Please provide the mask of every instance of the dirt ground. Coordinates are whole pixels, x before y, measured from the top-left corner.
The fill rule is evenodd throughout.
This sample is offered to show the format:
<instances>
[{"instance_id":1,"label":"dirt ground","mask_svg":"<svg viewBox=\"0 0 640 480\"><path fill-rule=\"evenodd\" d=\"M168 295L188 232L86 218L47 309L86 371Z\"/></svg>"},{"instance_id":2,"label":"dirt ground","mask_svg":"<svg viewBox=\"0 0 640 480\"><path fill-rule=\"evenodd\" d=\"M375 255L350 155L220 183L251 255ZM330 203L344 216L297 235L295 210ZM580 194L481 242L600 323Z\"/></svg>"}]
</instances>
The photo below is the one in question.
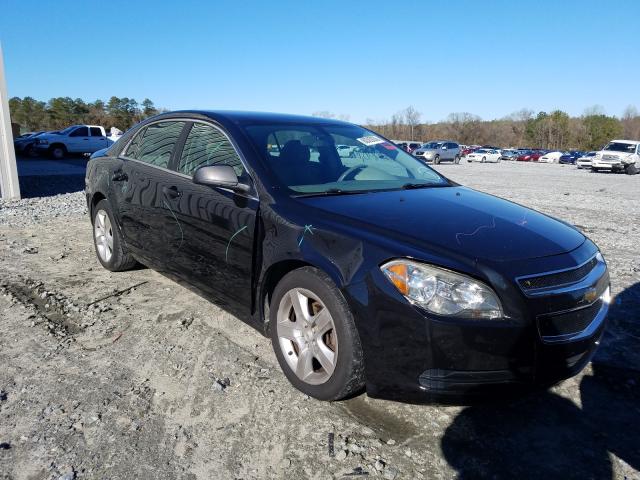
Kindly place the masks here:
<instances>
[{"instance_id":1,"label":"dirt ground","mask_svg":"<svg viewBox=\"0 0 640 480\"><path fill-rule=\"evenodd\" d=\"M144 479L383 478L387 479L520 478L640 479L640 203L640 176L596 174L561 165L503 164L440 165L438 169L457 182L527 205L577 225L600 246L610 268L614 298L609 329L594 362L579 375L549 390L510 401L496 398L475 406L413 405L370 399L365 394L345 402L325 403L306 397L291 387L279 369L268 340L221 309L148 268L115 274L102 269L96 259L81 193L0 205L0 479Z\"/></svg>"}]
</instances>

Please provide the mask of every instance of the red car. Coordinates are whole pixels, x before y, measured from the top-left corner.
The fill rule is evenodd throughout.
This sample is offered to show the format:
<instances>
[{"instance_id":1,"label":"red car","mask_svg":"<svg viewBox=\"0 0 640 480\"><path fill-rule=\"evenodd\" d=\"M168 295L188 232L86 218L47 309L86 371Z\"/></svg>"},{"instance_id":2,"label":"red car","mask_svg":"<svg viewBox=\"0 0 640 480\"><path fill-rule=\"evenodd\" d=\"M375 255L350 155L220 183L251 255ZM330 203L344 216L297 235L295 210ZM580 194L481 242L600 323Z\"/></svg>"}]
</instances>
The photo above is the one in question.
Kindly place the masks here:
<instances>
[{"instance_id":1,"label":"red car","mask_svg":"<svg viewBox=\"0 0 640 480\"><path fill-rule=\"evenodd\" d=\"M463 149L461 153L462 156L465 156L471 153L472 153L478 149L474 147L469 147L464 149Z\"/></svg>"},{"instance_id":2,"label":"red car","mask_svg":"<svg viewBox=\"0 0 640 480\"><path fill-rule=\"evenodd\" d=\"M541 151L537 151L532 153L531 154L530 159L531 161L535 161L537 162L541 156L542 156L546 153Z\"/></svg>"},{"instance_id":3,"label":"red car","mask_svg":"<svg viewBox=\"0 0 640 480\"><path fill-rule=\"evenodd\" d=\"M517 157L517 161L538 161L541 156L545 154L544 153L539 151L529 151L521 154Z\"/></svg>"}]
</instances>

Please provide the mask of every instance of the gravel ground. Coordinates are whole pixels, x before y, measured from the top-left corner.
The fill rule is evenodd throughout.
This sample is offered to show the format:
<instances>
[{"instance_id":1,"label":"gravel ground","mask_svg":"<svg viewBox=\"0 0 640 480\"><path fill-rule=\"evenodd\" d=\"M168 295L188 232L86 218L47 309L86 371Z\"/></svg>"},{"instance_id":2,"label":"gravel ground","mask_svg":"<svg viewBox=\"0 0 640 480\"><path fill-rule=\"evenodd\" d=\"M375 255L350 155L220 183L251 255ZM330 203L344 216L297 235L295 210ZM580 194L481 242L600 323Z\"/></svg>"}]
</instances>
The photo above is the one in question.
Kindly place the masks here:
<instances>
[{"instance_id":1,"label":"gravel ground","mask_svg":"<svg viewBox=\"0 0 640 480\"><path fill-rule=\"evenodd\" d=\"M187 478L192 479L333 478L590 478L640 479L640 327L640 277L638 203L640 176L594 174L559 165L466 164L437 166L441 172L460 183L507 198L576 224L599 244L610 266L614 293L610 327L596 360L581 373L550 390L508 402L498 399L474 406L409 405L372 399L365 394L344 402L322 403L294 391L278 368L269 341L225 312L185 288L146 268L113 275L100 267L94 255L82 192L0 204L0 479Z\"/></svg>"}]
</instances>

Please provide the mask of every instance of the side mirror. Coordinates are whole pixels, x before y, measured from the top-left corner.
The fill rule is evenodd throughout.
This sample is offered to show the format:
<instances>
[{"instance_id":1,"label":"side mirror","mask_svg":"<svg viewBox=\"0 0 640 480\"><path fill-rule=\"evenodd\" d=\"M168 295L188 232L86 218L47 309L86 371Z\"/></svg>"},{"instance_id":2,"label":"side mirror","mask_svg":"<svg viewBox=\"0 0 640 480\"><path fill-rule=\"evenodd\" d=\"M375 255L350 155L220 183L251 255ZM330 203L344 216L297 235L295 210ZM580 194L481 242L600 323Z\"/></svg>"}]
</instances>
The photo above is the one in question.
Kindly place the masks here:
<instances>
[{"instance_id":1,"label":"side mirror","mask_svg":"<svg viewBox=\"0 0 640 480\"><path fill-rule=\"evenodd\" d=\"M249 185L247 185L240 183L233 167L226 165L218 165L214 166L205 166L196 170L193 176L193 183L203 185L226 188L230 189L236 192L247 193L250 189Z\"/></svg>"}]
</instances>

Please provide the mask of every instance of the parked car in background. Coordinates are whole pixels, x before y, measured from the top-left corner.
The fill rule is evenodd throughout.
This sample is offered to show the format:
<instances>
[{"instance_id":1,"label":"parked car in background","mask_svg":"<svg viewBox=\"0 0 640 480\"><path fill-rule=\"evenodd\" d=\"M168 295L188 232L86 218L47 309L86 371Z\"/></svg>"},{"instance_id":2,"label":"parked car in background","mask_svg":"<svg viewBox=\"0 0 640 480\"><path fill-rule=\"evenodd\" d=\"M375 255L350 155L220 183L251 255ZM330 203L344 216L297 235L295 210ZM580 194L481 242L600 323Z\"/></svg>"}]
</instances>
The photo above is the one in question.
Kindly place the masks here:
<instances>
[{"instance_id":1,"label":"parked car in background","mask_svg":"<svg viewBox=\"0 0 640 480\"><path fill-rule=\"evenodd\" d=\"M479 147L472 146L468 146L466 147L461 149L461 156L464 157L478 149Z\"/></svg>"},{"instance_id":2,"label":"parked car in background","mask_svg":"<svg viewBox=\"0 0 640 480\"><path fill-rule=\"evenodd\" d=\"M482 163L489 162L497 163L500 162L501 154L499 150L491 149L481 148L466 156L467 162L478 162Z\"/></svg>"},{"instance_id":3,"label":"parked car in background","mask_svg":"<svg viewBox=\"0 0 640 480\"><path fill-rule=\"evenodd\" d=\"M583 370L595 353L605 328L610 299L610 281L606 262L594 243L573 226L517 204L458 185L373 132L353 124L314 117L238 112L186 111L157 115L132 128L120 141L87 163L85 192L97 260L110 272L132 269L138 261L186 284L269 337L285 377L304 394L323 400L339 400L366 391L369 396L409 401L432 400L434 395L492 392L492 398L504 397L505 389L536 385L546 387ZM334 144L368 145L372 154L356 165L339 159ZM283 139L275 153L267 148L273 138Z\"/></svg>"},{"instance_id":4,"label":"parked car in background","mask_svg":"<svg viewBox=\"0 0 640 480\"><path fill-rule=\"evenodd\" d=\"M609 143L593 157L591 169L595 171L604 170L615 171L619 172L623 171L631 175L636 174L640 172L640 141L624 140L614 140Z\"/></svg>"},{"instance_id":5,"label":"parked car in background","mask_svg":"<svg viewBox=\"0 0 640 480\"><path fill-rule=\"evenodd\" d=\"M461 156L461 151L460 147L456 142L448 141L432 141L425 144L413 152L414 156L426 162L432 162L437 165L443 161L452 161L457 164L459 163Z\"/></svg>"},{"instance_id":6,"label":"parked car in background","mask_svg":"<svg viewBox=\"0 0 640 480\"><path fill-rule=\"evenodd\" d=\"M42 131L32 132L26 133L14 139L14 147L16 154L30 156L34 156L36 153L34 146L37 137L46 132Z\"/></svg>"},{"instance_id":7,"label":"parked car in background","mask_svg":"<svg viewBox=\"0 0 640 480\"><path fill-rule=\"evenodd\" d=\"M578 169L585 168L591 168L592 164L592 161L596 154L595 150L590 152L585 153L577 159L576 164Z\"/></svg>"},{"instance_id":8,"label":"parked car in background","mask_svg":"<svg viewBox=\"0 0 640 480\"><path fill-rule=\"evenodd\" d=\"M500 159L503 160L512 161L516 160L519 154L518 150L512 149L503 149L505 150L501 150L501 155Z\"/></svg>"},{"instance_id":9,"label":"parked car in background","mask_svg":"<svg viewBox=\"0 0 640 480\"><path fill-rule=\"evenodd\" d=\"M339 156L342 157L353 157L356 147L351 145L344 145L338 144L340 145L336 145L336 150Z\"/></svg>"},{"instance_id":10,"label":"parked car in background","mask_svg":"<svg viewBox=\"0 0 640 480\"><path fill-rule=\"evenodd\" d=\"M557 151L552 151L546 153L539 158L538 161L542 163L556 163L563 154L563 152Z\"/></svg>"},{"instance_id":11,"label":"parked car in background","mask_svg":"<svg viewBox=\"0 0 640 480\"><path fill-rule=\"evenodd\" d=\"M516 158L517 161L532 161L531 157L534 152L530 151L520 151L520 153Z\"/></svg>"},{"instance_id":12,"label":"parked car in background","mask_svg":"<svg viewBox=\"0 0 640 480\"><path fill-rule=\"evenodd\" d=\"M102 126L88 125L73 125L63 130L44 133L40 135L36 138L35 147L36 151L41 154L47 154L56 159L61 159L68 153L92 153L109 146L114 143L111 139L107 138L105 130Z\"/></svg>"},{"instance_id":13,"label":"parked car in background","mask_svg":"<svg viewBox=\"0 0 640 480\"><path fill-rule=\"evenodd\" d=\"M422 143L421 142L413 141L393 141L394 144L399 147L403 150L408 153L411 153L417 149L421 147Z\"/></svg>"},{"instance_id":14,"label":"parked car in background","mask_svg":"<svg viewBox=\"0 0 640 480\"><path fill-rule=\"evenodd\" d=\"M583 152L577 151L571 151L564 153L559 159L559 163L564 164L576 164L578 158L582 157Z\"/></svg>"},{"instance_id":15,"label":"parked car in background","mask_svg":"<svg viewBox=\"0 0 640 480\"><path fill-rule=\"evenodd\" d=\"M546 152L544 151L535 151L530 154L530 161L533 161L538 162L541 156L542 157Z\"/></svg>"}]
</instances>

